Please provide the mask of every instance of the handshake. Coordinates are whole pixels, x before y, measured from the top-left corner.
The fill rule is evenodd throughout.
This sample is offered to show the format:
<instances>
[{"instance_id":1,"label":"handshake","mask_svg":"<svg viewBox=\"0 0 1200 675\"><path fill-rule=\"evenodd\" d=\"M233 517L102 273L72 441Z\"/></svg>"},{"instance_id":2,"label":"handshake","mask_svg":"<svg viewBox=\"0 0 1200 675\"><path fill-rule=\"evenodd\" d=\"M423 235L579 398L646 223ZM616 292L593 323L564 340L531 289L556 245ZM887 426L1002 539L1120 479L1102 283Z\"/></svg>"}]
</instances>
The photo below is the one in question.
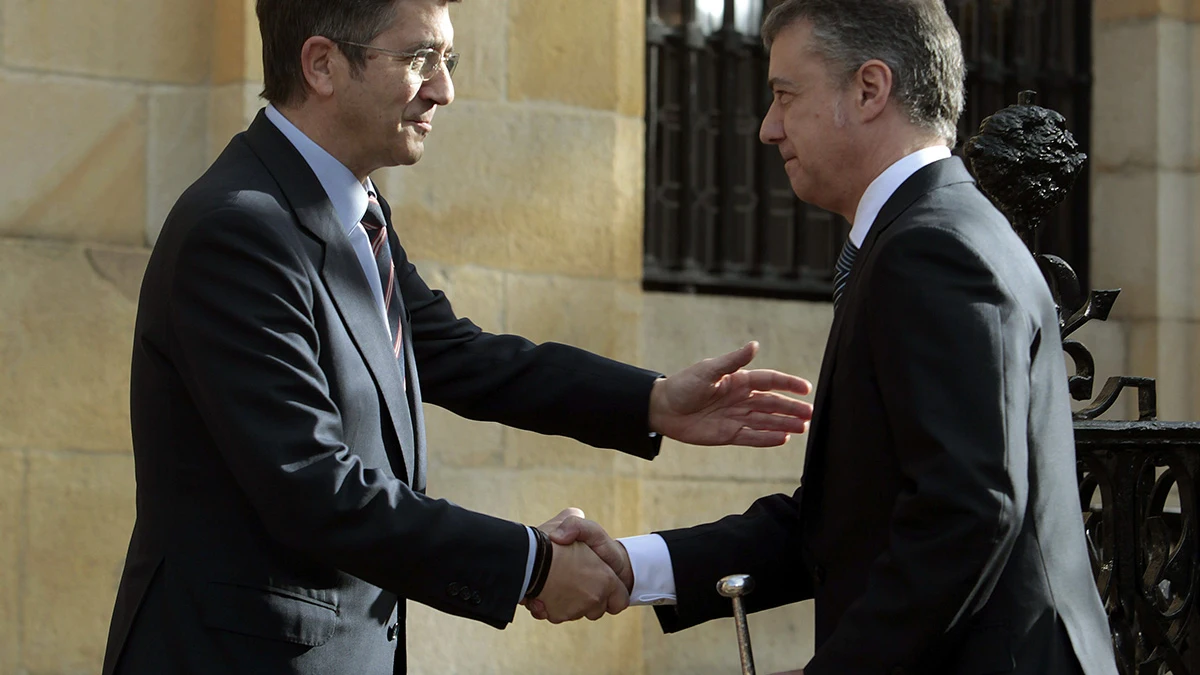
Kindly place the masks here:
<instances>
[{"instance_id":1,"label":"handshake","mask_svg":"<svg viewBox=\"0 0 1200 675\"><path fill-rule=\"evenodd\" d=\"M537 597L523 602L534 618L557 624L586 617L590 620L600 619L605 613L616 614L627 608L634 580L629 558L623 545L611 538L599 524L585 519L582 510L569 508L538 527L550 537L552 549L550 570L543 588Z\"/></svg>"}]
</instances>

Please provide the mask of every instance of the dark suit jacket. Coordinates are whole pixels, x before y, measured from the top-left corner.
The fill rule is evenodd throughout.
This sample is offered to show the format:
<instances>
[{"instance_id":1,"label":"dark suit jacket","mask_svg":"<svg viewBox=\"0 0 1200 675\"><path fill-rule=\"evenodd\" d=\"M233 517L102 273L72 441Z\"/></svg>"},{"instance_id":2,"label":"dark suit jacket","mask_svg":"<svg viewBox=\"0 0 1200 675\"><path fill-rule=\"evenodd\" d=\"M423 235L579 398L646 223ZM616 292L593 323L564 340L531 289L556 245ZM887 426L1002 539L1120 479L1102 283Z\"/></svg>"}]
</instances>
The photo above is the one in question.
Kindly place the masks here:
<instances>
[{"instance_id":1,"label":"dark suit jacket","mask_svg":"<svg viewBox=\"0 0 1200 675\"><path fill-rule=\"evenodd\" d=\"M653 458L659 443L647 433L649 392L656 375L559 344L535 345L519 337L487 334L454 314L445 296L426 287L393 234L391 244L406 317L404 359L398 360L358 259L318 180L286 138L261 113L247 132L236 136L210 169L183 195L167 220L146 270L139 305L132 365L132 419L138 514L112 621L103 673L403 674L404 598L501 628L512 620L527 565L528 537L525 527L424 496L426 463L421 398L469 418L493 421Z\"/></svg>"},{"instance_id":2,"label":"dark suit jacket","mask_svg":"<svg viewBox=\"0 0 1200 675\"><path fill-rule=\"evenodd\" d=\"M731 573L751 573L758 583L747 602L752 611L815 597L817 649L805 675L1040 673L1057 675L1077 672L1076 657L1087 675L1116 674L1105 615L1090 570L1076 482L1072 423L1055 305L1035 262L1005 219L978 190L959 159L929 164L907 180L884 206L862 246L828 341L819 381L801 488L792 495L765 496L743 514L702 526L665 533L677 581L678 606L657 609L664 629L672 632L730 613L730 603L714 592L718 578Z\"/></svg>"}]
</instances>

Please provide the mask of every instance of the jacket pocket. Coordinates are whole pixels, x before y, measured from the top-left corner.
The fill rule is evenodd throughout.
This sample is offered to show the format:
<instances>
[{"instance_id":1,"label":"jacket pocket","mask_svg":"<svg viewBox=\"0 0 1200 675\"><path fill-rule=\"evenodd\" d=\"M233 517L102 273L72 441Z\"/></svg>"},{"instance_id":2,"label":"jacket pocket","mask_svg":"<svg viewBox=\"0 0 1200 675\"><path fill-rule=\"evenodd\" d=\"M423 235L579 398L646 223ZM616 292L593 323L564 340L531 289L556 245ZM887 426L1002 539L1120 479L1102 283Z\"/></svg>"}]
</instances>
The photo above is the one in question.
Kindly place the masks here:
<instances>
[{"instance_id":1,"label":"jacket pocket","mask_svg":"<svg viewBox=\"0 0 1200 675\"><path fill-rule=\"evenodd\" d=\"M288 590L265 586L250 586L210 581L200 599L202 619L206 627L262 638L278 640L313 647L322 645L331 638L336 628L338 612L336 605Z\"/></svg>"}]
</instances>

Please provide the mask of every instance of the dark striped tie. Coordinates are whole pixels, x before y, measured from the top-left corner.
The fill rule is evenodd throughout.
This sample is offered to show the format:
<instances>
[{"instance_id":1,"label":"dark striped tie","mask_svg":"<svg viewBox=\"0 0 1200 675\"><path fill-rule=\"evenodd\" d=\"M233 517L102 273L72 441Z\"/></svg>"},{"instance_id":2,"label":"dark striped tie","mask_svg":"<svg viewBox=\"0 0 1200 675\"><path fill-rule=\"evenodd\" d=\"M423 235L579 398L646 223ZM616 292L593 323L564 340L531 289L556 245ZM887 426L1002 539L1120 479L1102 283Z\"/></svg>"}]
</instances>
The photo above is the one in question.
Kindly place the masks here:
<instances>
[{"instance_id":1,"label":"dark striped tie","mask_svg":"<svg viewBox=\"0 0 1200 675\"><path fill-rule=\"evenodd\" d=\"M854 261L859 249L848 238L835 265L833 281L833 303L836 314L839 307Z\"/></svg>"},{"instance_id":2,"label":"dark striped tie","mask_svg":"<svg viewBox=\"0 0 1200 675\"><path fill-rule=\"evenodd\" d=\"M399 360L402 350L401 302L393 300L397 290L394 266L388 241L388 232L385 218L375 193L368 192L368 208L361 222L367 234L378 268L382 285L385 311L393 342L394 355Z\"/></svg>"}]
</instances>

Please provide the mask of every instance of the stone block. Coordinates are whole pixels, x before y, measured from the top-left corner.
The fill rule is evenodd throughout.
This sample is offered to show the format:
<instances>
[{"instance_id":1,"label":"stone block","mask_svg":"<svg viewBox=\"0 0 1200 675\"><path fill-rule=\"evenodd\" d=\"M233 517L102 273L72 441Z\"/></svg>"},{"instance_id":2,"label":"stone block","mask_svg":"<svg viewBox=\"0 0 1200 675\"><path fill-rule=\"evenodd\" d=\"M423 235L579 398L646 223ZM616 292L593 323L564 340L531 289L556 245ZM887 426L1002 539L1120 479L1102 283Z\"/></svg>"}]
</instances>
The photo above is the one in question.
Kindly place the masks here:
<instances>
[{"instance_id":1,"label":"stone block","mask_svg":"<svg viewBox=\"0 0 1200 675\"><path fill-rule=\"evenodd\" d=\"M1178 116L1188 125L1188 132L1186 138L1190 139L1187 167L1192 170L1200 169L1200 130L1200 105L1200 68L1192 67L1188 75L1190 94L1187 109L1190 114ZM1200 23L1193 23L1188 24L1190 50L1185 60L1188 65L1200 64ZM1196 16L1200 20L1200 0L1196 4ZM1171 111L1176 115L1181 111Z\"/></svg>"},{"instance_id":2,"label":"stone block","mask_svg":"<svg viewBox=\"0 0 1200 675\"><path fill-rule=\"evenodd\" d=\"M208 92L202 88L156 90L151 93L149 103L150 126L148 156L148 215L146 223L146 242L152 245L174 203L187 187L204 172L208 163Z\"/></svg>"},{"instance_id":3,"label":"stone block","mask_svg":"<svg viewBox=\"0 0 1200 675\"><path fill-rule=\"evenodd\" d=\"M510 100L552 101L580 107L611 111L640 118L644 110L644 3L637 0L618 0L614 2L566 3L556 0L510 0L508 96Z\"/></svg>"},{"instance_id":4,"label":"stone block","mask_svg":"<svg viewBox=\"0 0 1200 675\"><path fill-rule=\"evenodd\" d=\"M120 2L78 2L74 0L3 0L5 28L4 55L6 63L26 68L160 82L200 84L209 76L211 62L213 14L212 0L176 0L168 4L151 0L124 0Z\"/></svg>"},{"instance_id":5,"label":"stone block","mask_svg":"<svg viewBox=\"0 0 1200 675\"><path fill-rule=\"evenodd\" d=\"M1200 181L1196 173L1160 170L1157 179L1157 218L1153 225L1157 232L1157 261L1156 270L1158 293L1157 314L1160 318L1177 319L1190 319L1200 317L1200 276L1197 272L1195 253L1200 250L1200 237L1196 236L1198 225L1195 197Z\"/></svg>"},{"instance_id":6,"label":"stone block","mask_svg":"<svg viewBox=\"0 0 1200 675\"><path fill-rule=\"evenodd\" d=\"M612 474L619 453L612 450L595 448L564 437L550 436L504 427L504 448L505 464L511 468L526 469L549 469L564 468L598 474Z\"/></svg>"},{"instance_id":7,"label":"stone block","mask_svg":"<svg viewBox=\"0 0 1200 675\"><path fill-rule=\"evenodd\" d=\"M411 673L479 673L486 674L529 673L551 675L581 675L640 672L640 636L643 611L633 610L594 623L585 621L556 626L532 620L522 608L518 607L515 621L502 633L478 624L440 614L410 602L408 627L409 667ZM562 472L448 471L443 482L448 498L470 507L500 506L507 501L514 509L497 515L532 524L542 523L569 505L580 506L585 513L610 529L615 536L632 533L631 521L636 521L637 501L628 497L638 492L628 481Z\"/></svg>"},{"instance_id":8,"label":"stone block","mask_svg":"<svg viewBox=\"0 0 1200 675\"><path fill-rule=\"evenodd\" d=\"M1159 77L1160 61L1160 33L1158 20L1097 25L1094 33L1093 68L1094 76L1092 118L1094 123L1090 159L1093 172L1121 167L1149 167L1157 165L1160 146L1160 121L1163 114L1157 114L1159 97L1163 84Z\"/></svg>"},{"instance_id":9,"label":"stone block","mask_svg":"<svg viewBox=\"0 0 1200 675\"><path fill-rule=\"evenodd\" d=\"M761 342L759 355L750 367L775 369L801 376L816 385L832 316L832 304L654 293L646 293L645 300L643 337L646 366L670 374L703 359L717 356L738 348L753 339ZM667 440L659 457L641 469L646 476L666 477L763 479L800 478L806 436L796 436L783 447L768 449L754 449L723 447L710 448L690 447Z\"/></svg>"},{"instance_id":10,"label":"stone block","mask_svg":"<svg viewBox=\"0 0 1200 675\"><path fill-rule=\"evenodd\" d=\"M127 455L34 452L30 456L28 487L28 520L29 536L22 603L22 658L25 669L35 673L97 672L101 664L116 591L135 515L135 492L133 460Z\"/></svg>"},{"instance_id":11,"label":"stone block","mask_svg":"<svg viewBox=\"0 0 1200 675\"><path fill-rule=\"evenodd\" d=\"M503 272L470 265L452 266L429 260L415 260L414 264L422 278L431 289L443 291L451 303L457 316L468 318L483 330L494 333L506 331L504 320L506 284ZM393 221L401 242L412 259L412 250L408 248L407 225L400 213L393 211Z\"/></svg>"},{"instance_id":12,"label":"stone block","mask_svg":"<svg viewBox=\"0 0 1200 675\"><path fill-rule=\"evenodd\" d=\"M259 111L266 106L266 102L259 97L263 87L261 82L230 84L212 87L209 96L208 127L208 158L209 162L216 158L227 145L233 136L245 130L253 120Z\"/></svg>"},{"instance_id":13,"label":"stone block","mask_svg":"<svg viewBox=\"0 0 1200 675\"><path fill-rule=\"evenodd\" d=\"M640 173L628 174L628 160L613 161L629 152L616 150L617 144L630 138L626 123L613 115L465 101L438 112L424 158L418 166L379 171L378 176L397 213L406 219L405 240L415 256L448 264L474 264L498 269L604 278L639 278L642 229Z\"/></svg>"},{"instance_id":14,"label":"stone block","mask_svg":"<svg viewBox=\"0 0 1200 675\"><path fill-rule=\"evenodd\" d=\"M639 329L642 319L642 292L635 283L513 273L505 275L506 301L506 331L523 336L535 342L557 342L572 345L605 356L623 361L637 363L639 359Z\"/></svg>"},{"instance_id":15,"label":"stone block","mask_svg":"<svg viewBox=\"0 0 1200 675\"><path fill-rule=\"evenodd\" d=\"M0 195L0 235L93 241L140 246L146 214L147 97L139 88L129 85L0 73L0 124L12 131L0 137L0 157L10 158L3 172L6 188ZM59 33L52 31L40 35L59 35L51 44L64 44ZM20 3L32 7L41 3Z\"/></svg>"},{"instance_id":16,"label":"stone block","mask_svg":"<svg viewBox=\"0 0 1200 675\"><path fill-rule=\"evenodd\" d=\"M429 436L429 461L436 477L436 468L441 466L456 467L502 466L504 462L504 429L497 424L468 420L433 405L426 405L426 423ZM501 332L503 328L504 296L503 273L472 266L454 267L428 261L416 261L416 265L423 279L430 288L442 290L450 300L457 315L468 318L485 330L491 332ZM402 242L406 242L403 222L397 219L396 226L400 233Z\"/></svg>"},{"instance_id":17,"label":"stone block","mask_svg":"<svg viewBox=\"0 0 1200 675\"><path fill-rule=\"evenodd\" d=\"M629 363L638 363L642 292L632 283L509 273L506 277L506 332L521 335L535 342L556 342L568 344ZM516 467L570 467L586 471L611 472L618 453L590 447L572 440L506 428L505 450L508 465Z\"/></svg>"},{"instance_id":18,"label":"stone block","mask_svg":"<svg viewBox=\"0 0 1200 675\"><path fill-rule=\"evenodd\" d=\"M1158 95L1153 104L1157 112L1157 165L1161 168L1177 170L1195 169L1197 156L1193 151L1195 131L1192 123L1193 85L1198 79L1197 64L1192 58L1195 49L1192 40L1194 28L1180 19L1161 18L1153 22L1157 46L1157 69L1153 71L1158 81ZM1144 73L1141 77L1149 79L1150 73Z\"/></svg>"},{"instance_id":19,"label":"stone block","mask_svg":"<svg viewBox=\"0 0 1200 675\"><path fill-rule=\"evenodd\" d=\"M1200 4L1193 0L1097 0L1093 11L1095 19L1101 22L1112 22L1166 17L1184 20L1196 20L1200 15Z\"/></svg>"},{"instance_id":20,"label":"stone block","mask_svg":"<svg viewBox=\"0 0 1200 675\"><path fill-rule=\"evenodd\" d=\"M1099 171L1093 174L1091 244L1092 264L1092 286L1096 288L1122 288L1122 294L1113 309L1112 316L1118 319L1146 319L1158 316L1160 288L1158 284L1160 211L1159 198L1159 173L1148 170L1135 169L1118 173Z\"/></svg>"},{"instance_id":21,"label":"stone block","mask_svg":"<svg viewBox=\"0 0 1200 675\"><path fill-rule=\"evenodd\" d=\"M436 477L439 467L502 467L505 461L504 442L504 428L497 424L480 422L462 418L444 409L431 405L425 405L428 457L432 477Z\"/></svg>"},{"instance_id":22,"label":"stone block","mask_svg":"<svg viewBox=\"0 0 1200 675\"><path fill-rule=\"evenodd\" d=\"M1196 49L1192 39L1193 26L1179 19L1160 16L1152 19L1099 24L1095 31L1094 96L1091 160L1094 167L1104 170L1156 167L1180 170L1194 168L1200 160L1200 144L1192 131L1196 115L1194 103L1200 96L1192 85L1198 75L1193 67Z\"/></svg>"},{"instance_id":23,"label":"stone block","mask_svg":"<svg viewBox=\"0 0 1200 675\"><path fill-rule=\"evenodd\" d=\"M0 446L126 452L130 446L128 402L129 372L136 292L148 255L143 249L88 249L71 245L19 240L0 240L0 363L5 364L5 385L0 391Z\"/></svg>"},{"instance_id":24,"label":"stone block","mask_svg":"<svg viewBox=\"0 0 1200 675\"><path fill-rule=\"evenodd\" d=\"M1130 369L1133 373L1156 378L1158 413L1158 419L1169 421L1191 420L1196 418L1196 412L1200 407L1200 392L1195 379L1200 370L1196 365L1200 355L1200 327L1193 321L1146 320L1130 323ZM1131 392L1122 395L1128 397L1135 395Z\"/></svg>"},{"instance_id":25,"label":"stone block","mask_svg":"<svg viewBox=\"0 0 1200 675\"><path fill-rule=\"evenodd\" d=\"M769 482L677 481L646 480L642 485L643 519L646 530L661 530L710 522L729 514L742 512L761 496L779 492L791 494L797 486L793 483ZM739 672L736 634L731 618L714 621L677 634L665 635L647 608L643 638L646 673L701 673L714 675ZM804 602L752 615L750 621L757 671L768 673L799 668L806 664L813 654L813 616L811 603Z\"/></svg>"},{"instance_id":26,"label":"stone block","mask_svg":"<svg viewBox=\"0 0 1200 675\"><path fill-rule=\"evenodd\" d=\"M211 82L215 85L252 81L261 81L263 77L261 37L253 0L212 0L214 7L212 66Z\"/></svg>"},{"instance_id":27,"label":"stone block","mask_svg":"<svg viewBox=\"0 0 1200 675\"><path fill-rule=\"evenodd\" d=\"M461 99L486 100L498 100L504 98L507 81L508 55L508 0L491 0L484 2L453 4L450 11L455 31L455 50L460 52L462 56L454 77L456 95Z\"/></svg>"},{"instance_id":28,"label":"stone block","mask_svg":"<svg viewBox=\"0 0 1200 675\"><path fill-rule=\"evenodd\" d=\"M19 594L21 587L21 555L25 546L26 480L27 459L24 451L0 450L0 673L16 673L18 665L18 637L20 633Z\"/></svg>"}]
</instances>

